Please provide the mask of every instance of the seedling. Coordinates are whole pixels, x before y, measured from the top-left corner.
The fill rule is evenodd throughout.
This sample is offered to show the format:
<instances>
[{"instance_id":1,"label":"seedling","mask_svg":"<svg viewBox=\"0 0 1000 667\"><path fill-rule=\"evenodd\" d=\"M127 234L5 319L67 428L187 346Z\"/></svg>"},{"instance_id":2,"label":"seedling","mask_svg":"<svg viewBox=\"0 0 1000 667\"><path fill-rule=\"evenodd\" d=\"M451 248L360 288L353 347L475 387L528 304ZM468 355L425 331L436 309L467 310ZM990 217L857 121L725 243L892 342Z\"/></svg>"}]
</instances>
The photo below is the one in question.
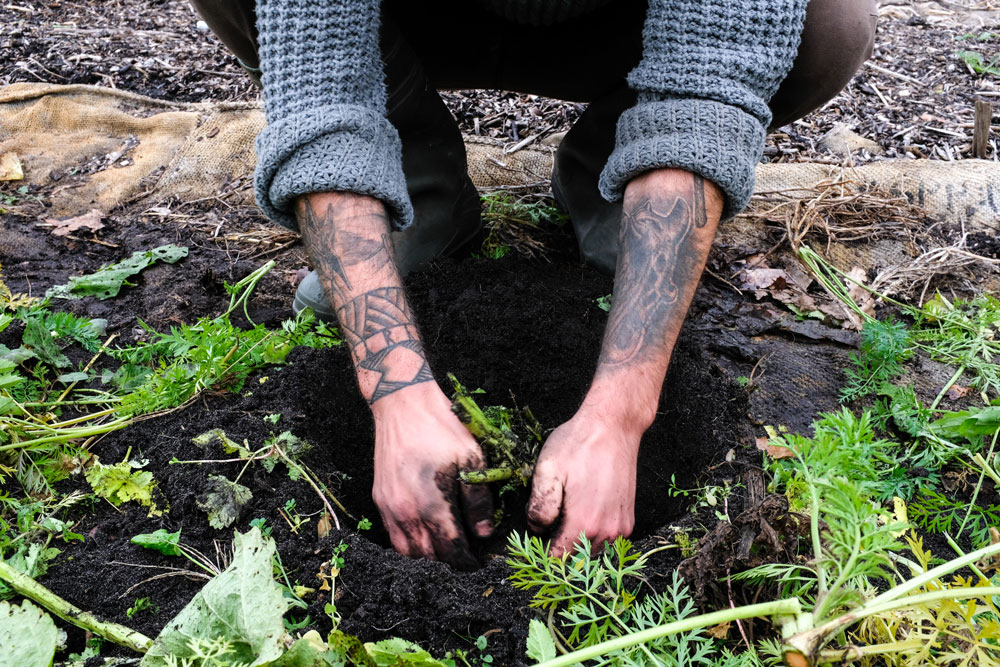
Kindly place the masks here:
<instances>
[{"instance_id":1,"label":"seedling","mask_svg":"<svg viewBox=\"0 0 1000 667\"><path fill-rule=\"evenodd\" d=\"M453 386L452 409L483 449L489 468L477 471L463 471L459 473L460 480L469 484L484 484L512 480L526 486L532 475L540 446L543 440L541 427L528 408L523 408L514 415L504 407L480 408L469 392L450 372L448 377Z\"/></svg>"},{"instance_id":2,"label":"seedling","mask_svg":"<svg viewBox=\"0 0 1000 667\"><path fill-rule=\"evenodd\" d=\"M151 601L149 597L144 597L140 598L137 598L131 607L126 612L126 616L131 619L132 618L139 613L145 611L151 611L155 613L158 609Z\"/></svg>"}]
</instances>

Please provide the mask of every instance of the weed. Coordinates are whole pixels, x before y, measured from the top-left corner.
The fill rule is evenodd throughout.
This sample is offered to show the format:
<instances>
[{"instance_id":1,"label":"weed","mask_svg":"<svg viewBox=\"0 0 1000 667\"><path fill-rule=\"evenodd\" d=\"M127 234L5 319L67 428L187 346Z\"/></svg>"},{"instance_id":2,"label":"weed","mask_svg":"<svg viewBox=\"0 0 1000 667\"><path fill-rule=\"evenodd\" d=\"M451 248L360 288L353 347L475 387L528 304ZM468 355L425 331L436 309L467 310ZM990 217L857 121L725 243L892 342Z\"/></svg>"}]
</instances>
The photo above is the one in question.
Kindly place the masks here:
<instances>
[{"instance_id":1,"label":"weed","mask_svg":"<svg viewBox=\"0 0 1000 667\"><path fill-rule=\"evenodd\" d=\"M490 259L499 259L507 255L512 249L528 257L543 256L546 252L544 238L553 229L565 224L570 218L545 199L531 201L530 197L517 197L506 191L496 191L482 195L483 210L482 214L486 235L481 247L481 255Z\"/></svg>"},{"instance_id":2,"label":"weed","mask_svg":"<svg viewBox=\"0 0 1000 667\"><path fill-rule=\"evenodd\" d=\"M155 613L159 609L151 601L149 597L144 597L140 598L137 598L131 607L125 611L128 618L132 618L141 612L148 611Z\"/></svg>"},{"instance_id":3,"label":"weed","mask_svg":"<svg viewBox=\"0 0 1000 667\"><path fill-rule=\"evenodd\" d=\"M988 60L986 56L978 51L964 50L959 50L956 55L974 72L981 75L987 75L1000 76L1000 55L996 55Z\"/></svg>"}]
</instances>

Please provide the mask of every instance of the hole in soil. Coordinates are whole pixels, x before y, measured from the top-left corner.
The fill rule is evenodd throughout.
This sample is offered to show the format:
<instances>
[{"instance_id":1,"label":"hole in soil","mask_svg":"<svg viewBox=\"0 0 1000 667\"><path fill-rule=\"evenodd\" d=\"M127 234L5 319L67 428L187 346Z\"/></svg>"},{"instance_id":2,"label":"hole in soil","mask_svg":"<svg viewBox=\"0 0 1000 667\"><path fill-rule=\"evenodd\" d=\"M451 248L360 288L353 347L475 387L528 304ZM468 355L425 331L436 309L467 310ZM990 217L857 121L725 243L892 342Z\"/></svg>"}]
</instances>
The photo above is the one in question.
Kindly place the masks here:
<instances>
[{"instance_id":1,"label":"hole in soil","mask_svg":"<svg viewBox=\"0 0 1000 667\"><path fill-rule=\"evenodd\" d=\"M468 648L460 636L475 636L500 627L490 638L490 653L502 664L514 664L523 654L527 596L501 583L506 571L502 556L509 530L524 530L525 490L504 497L507 515L494 540L478 546L483 568L473 573L458 573L441 564L405 559L390 549L371 496L373 426L367 406L358 394L346 349L299 350L289 355L289 365L251 376L240 394L214 394L182 411L142 423L105 438L94 450L105 461L120 461L131 446L133 459L147 458L171 511L155 520L130 507L124 515L100 502L76 529L88 536L85 543L66 546L66 558L53 567L44 583L74 601L88 601L91 610L153 636L202 586L179 576L141 584L153 571L114 564L177 565L169 559L129 544L131 535L161 528L183 531L181 540L210 555L227 549L232 530L212 530L196 503L208 474L237 475L241 465L170 465L170 459L217 458L218 451L198 449L190 439L214 427L258 447L273 433L289 430L315 445L304 461L354 515L354 520L341 516L345 529L318 541L315 530L321 505L311 491L278 472L269 475L254 465L240 479L254 497L235 527L244 531L252 518L266 517L292 582L318 588L315 576L341 539L349 545L338 585L342 629L369 641L396 635L418 642L439 654L450 648ZM438 378L451 371L468 387L486 390L479 403L529 406L545 428L554 428L574 415L594 372L607 315L594 302L611 292L611 279L579 266L510 260L446 262L408 280L411 300ZM710 512L694 518L686 509L692 499L671 497L671 478L682 490L723 480L737 482L740 468L725 463L727 451L753 448L745 393L705 355L705 335L686 330L673 356L657 420L645 436L640 456L635 537L670 534L670 523L716 521ZM306 523L295 534L277 511L293 497ZM329 598L318 595L295 618L309 614L321 630L329 627L322 609ZM150 596L160 612L127 618L125 613L137 597ZM362 517L372 519L374 529L358 534L354 530ZM260 296L269 305L286 287L274 282L275 293ZM740 511L739 498L732 498L730 512ZM263 418L280 413L276 424Z\"/></svg>"}]
</instances>

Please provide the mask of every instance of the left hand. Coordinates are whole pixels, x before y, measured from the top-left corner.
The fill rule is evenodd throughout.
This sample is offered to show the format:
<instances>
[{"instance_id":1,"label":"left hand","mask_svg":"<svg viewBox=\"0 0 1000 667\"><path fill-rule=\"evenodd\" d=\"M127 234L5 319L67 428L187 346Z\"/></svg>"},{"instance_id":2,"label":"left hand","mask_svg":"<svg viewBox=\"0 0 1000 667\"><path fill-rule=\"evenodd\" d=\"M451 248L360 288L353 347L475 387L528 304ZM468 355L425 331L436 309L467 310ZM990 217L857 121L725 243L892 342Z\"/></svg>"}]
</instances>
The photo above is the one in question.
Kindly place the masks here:
<instances>
[{"instance_id":1,"label":"left hand","mask_svg":"<svg viewBox=\"0 0 1000 667\"><path fill-rule=\"evenodd\" d=\"M606 541L630 534L634 526L634 510L639 443L643 430L619 423L584 407L569 421L553 431L544 445L535 469L527 515L530 529L538 534L557 526L551 549L554 556L559 557L571 549L583 532L596 548Z\"/></svg>"}]
</instances>

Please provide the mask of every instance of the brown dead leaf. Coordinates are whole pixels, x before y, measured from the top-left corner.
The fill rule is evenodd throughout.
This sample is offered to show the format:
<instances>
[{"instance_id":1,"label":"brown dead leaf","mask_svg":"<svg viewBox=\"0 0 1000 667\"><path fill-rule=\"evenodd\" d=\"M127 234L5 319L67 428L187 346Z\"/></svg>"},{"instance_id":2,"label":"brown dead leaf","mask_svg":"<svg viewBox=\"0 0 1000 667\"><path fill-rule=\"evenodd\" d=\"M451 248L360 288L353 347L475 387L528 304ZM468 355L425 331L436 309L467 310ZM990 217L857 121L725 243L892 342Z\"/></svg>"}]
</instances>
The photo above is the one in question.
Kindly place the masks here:
<instances>
[{"instance_id":1,"label":"brown dead leaf","mask_svg":"<svg viewBox=\"0 0 1000 667\"><path fill-rule=\"evenodd\" d=\"M48 219L38 225L52 228L51 234L58 236L67 236L76 231L83 229L95 232L101 229L105 226L101 221L104 215L99 209L91 209L85 213L77 216L61 220L52 218Z\"/></svg>"},{"instance_id":2,"label":"brown dead leaf","mask_svg":"<svg viewBox=\"0 0 1000 667\"><path fill-rule=\"evenodd\" d=\"M324 538L330 534L332 527L330 517L328 513L324 512L317 523L317 534L320 539Z\"/></svg>"},{"instance_id":3,"label":"brown dead leaf","mask_svg":"<svg viewBox=\"0 0 1000 667\"><path fill-rule=\"evenodd\" d=\"M772 288L783 289L788 282L788 277L785 270L762 267L760 268L747 269L740 272L741 288L745 289L764 290ZM781 287L776 286L777 281L781 281Z\"/></svg>"},{"instance_id":4,"label":"brown dead leaf","mask_svg":"<svg viewBox=\"0 0 1000 667\"><path fill-rule=\"evenodd\" d=\"M960 400L970 394L974 388L956 385L952 385L946 393L947 398L952 401Z\"/></svg>"},{"instance_id":5,"label":"brown dead leaf","mask_svg":"<svg viewBox=\"0 0 1000 667\"><path fill-rule=\"evenodd\" d=\"M848 291L848 295L858 304L863 312L870 316L874 317L875 311L875 298L872 293L862 287L866 283L867 279L865 271L860 267L853 267L847 276L851 281Z\"/></svg>"},{"instance_id":6,"label":"brown dead leaf","mask_svg":"<svg viewBox=\"0 0 1000 667\"><path fill-rule=\"evenodd\" d=\"M23 168L18 155L13 152L8 152L0 155L0 181L9 181L22 180L24 177Z\"/></svg>"},{"instance_id":7,"label":"brown dead leaf","mask_svg":"<svg viewBox=\"0 0 1000 667\"><path fill-rule=\"evenodd\" d=\"M728 636L730 625L731 627L731 621L727 621L707 629L706 632L711 636L717 639L723 639Z\"/></svg>"},{"instance_id":8,"label":"brown dead leaf","mask_svg":"<svg viewBox=\"0 0 1000 667\"><path fill-rule=\"evenodd\" d=\"M756 438L756 446L758 450L766 452L772 459L779 459L790 458L795 456L794 452L789 448L782 446L769 444L770 438L766 436Z\"/></svg>"}]
</instances>

